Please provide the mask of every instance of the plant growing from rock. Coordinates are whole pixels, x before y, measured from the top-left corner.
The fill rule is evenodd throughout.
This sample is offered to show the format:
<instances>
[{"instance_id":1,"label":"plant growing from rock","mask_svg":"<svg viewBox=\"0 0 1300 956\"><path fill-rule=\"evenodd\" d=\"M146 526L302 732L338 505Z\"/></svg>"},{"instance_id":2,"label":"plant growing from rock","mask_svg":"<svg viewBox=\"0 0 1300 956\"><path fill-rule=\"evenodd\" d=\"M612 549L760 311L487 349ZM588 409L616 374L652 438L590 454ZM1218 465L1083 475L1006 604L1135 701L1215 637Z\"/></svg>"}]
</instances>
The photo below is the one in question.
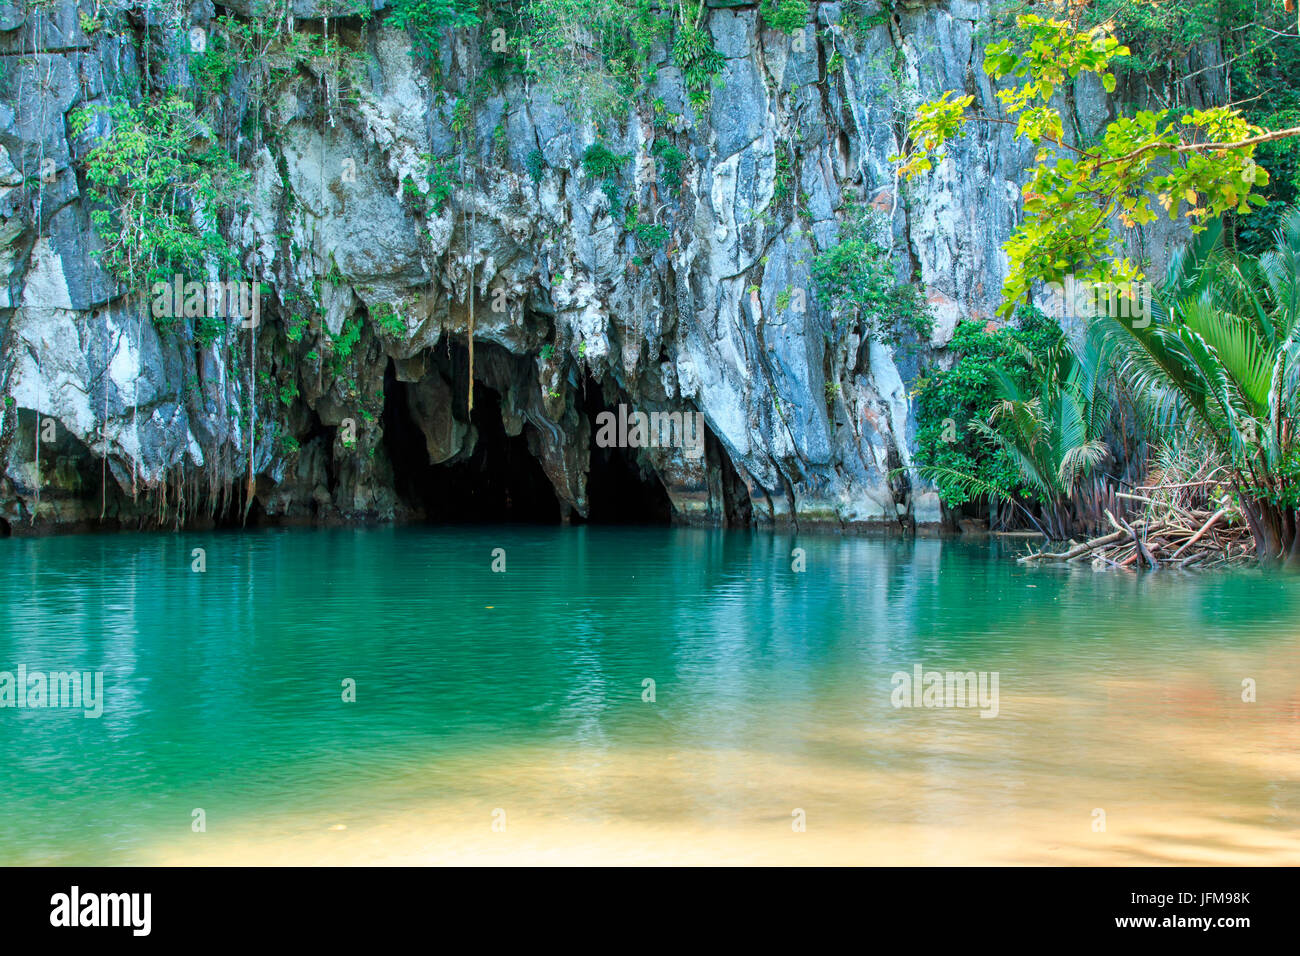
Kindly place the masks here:
<instances>
[{"instance_id":1,"label":"plant growing from rock","mask_svg":"<svg viewBox=\"0 0 1300 956\"><path fill-rule=\"evenodd\" d=\"M617 208L618 202L620 173L628 161L627 156L614 153L603 142L597 141L588 146L584 153L582 163L583 169L587 176L601 183L601 188L609 199L611 209Z\"/></svg>"},{"instance_id":2,"label":"plant growing from rock","mask_svg":"<svg viewBox=\"0 0 1300 956\"><path fill-rule=\"evenodd\" d=\"M100 263L110 274L141 295L155 281L169 281L175 273L206 278L209 265L230 271L239 267L235 253L220 233L220 217L247 179L188 102L174 95L157 102L144 101L137 106L119 98L106 107L87 108L71 116L73 132L83 134L99 112L107 115L110 131L88 151L84 163L91 201L97 204L90 217L105 248L99 253Z\"/></svg>"},{"instance_id":3,"label":"plant growing from rock","mask_svg":"<svg viewBox=\"0 0 1300 956\"><path fill-rule=\"evenodd\" d=\"M888 250L874 240L870 221L856 207L850 207L841 229L840 241L817 256L811 264L818 300L831 311L836 331L841 333L856 325L869 334L878 334L895 343L910 334L921 340L929 339L933 320L923 294L917 286L899 281Z\"/></svg>"},{"instance_id":4,"label":"plant growing from rock","mask_svg":"<svg viewBox=\"0 0 1300 956\"><path fill-rule=\"evenodd\" d=\"M445 31L472 26L480 23L477 0L390 0L387 22L394 27L407 30L413 40L413 53L427 60L436 60Z\"/></svg>"},{"instance_id":5,"label":"plant growing from rock","mask_svg":"<svg viewBox=\"0 0 1300 956\"><path fill-rule=\"evenodd\" d=\"M664 184L669 192L676 192L682 186L682 173L686 158L686 154L666 138L661 137L656 139L651 149L651 154L655 160L658 177Z\"/></svg>"},{"instance_id":6,"label":"plant growing from rock","mask_svg":"<svg viewBox=\"0 0 1300 956\"><path fill-rule=\"evenodd\" d=\"M715 48L708 30L704 23L708 11L704 0L694 3L689 0L683 0L678 7L678 24L672 50L673 61L681 70L691 103L698 112L708 107L711 100L713 86L717 81L725 62L724 57Z\"/></svg>"},{"instance_id":7,"label":"plant growing from rock","mask_svg":"<svg viewBox=\"0 0 1300 956\"><path fill-rule=\"evenodd\" d=\"M527 75L544 86L557 101L582 115L600 118L624 114L651 76L650 54L655 44L666 39L670 22L654 0L536 0L520 6L519 14L523 25L516 42Z\"/></svg>"},{"instance_id":8,"label":"plant growing from rock","mask_svg":"<svg viewBox=\"0 0 1300 956\"><path fill-rule=\"evenodd\" d=\"M803 29L808 23L810 8L809 0L762 0L760 7L760 14L769 27L784 33L791 34Z\"/></svg>"}]
</instances>

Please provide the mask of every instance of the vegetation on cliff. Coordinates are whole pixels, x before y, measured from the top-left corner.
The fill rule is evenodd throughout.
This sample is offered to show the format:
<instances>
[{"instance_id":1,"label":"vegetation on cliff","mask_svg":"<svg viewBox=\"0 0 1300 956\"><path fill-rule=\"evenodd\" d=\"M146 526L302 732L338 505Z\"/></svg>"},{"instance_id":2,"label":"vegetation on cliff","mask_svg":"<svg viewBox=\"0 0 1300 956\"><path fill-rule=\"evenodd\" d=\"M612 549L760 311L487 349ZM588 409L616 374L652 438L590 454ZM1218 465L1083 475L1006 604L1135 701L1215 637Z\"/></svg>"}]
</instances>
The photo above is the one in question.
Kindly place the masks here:
<instances>
[{"instance_id":1,"label":"vegetation on cliff","mask_svg":"<svg viewBox=\"0 0 1300 956\"><path fill-rule=\"evenodd\" d=\"M1118 429L1112 395L1131 394L1149 444L1168 449L1194 442L1213 451L1233 491L1239 516L1250 528L1259 561L1300 561L1296 481L1300 468L1294 433L1300 394L1300 209L1283 214L1269 250L1256 256L1243 247L1224 248L1223 220L1238 224L1267 201L1261 192L1271 177L1256 159L1256 149L1300 137L1300 127L1264 129L1233 104L1201 108L1180 105L1123 111L1091 142L1067 134L1058 94L1072 92L1083 76L1094 75L1109 93L1118 89L1113 67L1132 52L1111 34L1113 20L1099 26L1027 13L1015 18L1015 35L988 46L983 70L995 81L1011 81L996 92L1007 117L971 112L974 95L949 92L921 106L909 129L909 148L900 169L909 178L926 174L943 155L943 146L972 121L1014 123L1017 135L1037 148L1031 178L1024 188L1024 219L1005 246L1009 262L1002 313L1007 318L1040 288L1073 285L1105 292L1092 325L1069 351L1057 345L1048 361L1031 360L1029 385L994 367L998 396L969 422L986 446L959 468L923 444L923 472L936 478L949 503L978 494L1019 504L1027 496L1039 505L1029 521L1057 539L1073 533L1077 484L1111 455L1106 436ZM1126 230L1156 221L1158 209L1189 222L1197 244L1177 255L1150 308L1135 308L1146 276L1125 254ZM1256 47L1240 56L1254 65L1252 84L1264 82ZM992 461L1014 462L1014 482L991 470ZM935 409L923 405L922 434L933 434ZM1258 245L1258 233L1241 227L1242 246ZM1249 20L1238 34L1270 28ZM968 350L958 364L970 366L979 354Z\"/></svg>"}]
</instances>

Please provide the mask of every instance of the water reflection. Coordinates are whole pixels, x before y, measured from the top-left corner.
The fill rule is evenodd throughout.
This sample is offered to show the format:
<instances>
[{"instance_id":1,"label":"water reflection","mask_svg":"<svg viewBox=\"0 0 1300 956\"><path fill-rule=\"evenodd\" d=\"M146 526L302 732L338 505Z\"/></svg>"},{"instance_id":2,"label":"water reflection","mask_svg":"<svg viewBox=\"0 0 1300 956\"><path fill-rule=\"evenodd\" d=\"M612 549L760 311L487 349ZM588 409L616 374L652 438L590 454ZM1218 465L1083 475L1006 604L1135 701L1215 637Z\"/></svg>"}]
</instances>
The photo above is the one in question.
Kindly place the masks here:
<instances>
[{"instance_id":1,"label":"water reflection","mask_svg":"<svg viewBox=\"0 0 1300 956\"><path fill-rule=\"evenodd\" d=\"M491 809L509 804L517 859L663 859L707 853L725 859L951 862L1300 861L1295 854L1300 696L1295 580L1261 573L1123 575L1017 566L994 544L664 529L455 528L100 536L0 541L0 666L104 671L105 713L98 722L56 711L0 711L0 861L9 862L199 861L237 852L271 860L327 860L339 845L368 860L491 856L501 848L480 844ZM891 674L923 667L1000 673L1000 717L983 721L974 710L893 709ZM222 842L195 843L189 821L196 806L222 827ZM806 810L810 829L790 844L792 809ZM506 549L508 572L492 573L492 549ZM193 548L206 550L206 573L191 571ZM1258 701L1241 701L1244 678L1257 682ZM1106 809L1108 831L1091 830L1095 808ZM342 702L343 680L356 681L356 703ZM642 700L645 679L654 680L655 702ZM325 821L347 820L347 838ZM791 570L799 548L806 571Z\"/></svg>"}]
</instances>

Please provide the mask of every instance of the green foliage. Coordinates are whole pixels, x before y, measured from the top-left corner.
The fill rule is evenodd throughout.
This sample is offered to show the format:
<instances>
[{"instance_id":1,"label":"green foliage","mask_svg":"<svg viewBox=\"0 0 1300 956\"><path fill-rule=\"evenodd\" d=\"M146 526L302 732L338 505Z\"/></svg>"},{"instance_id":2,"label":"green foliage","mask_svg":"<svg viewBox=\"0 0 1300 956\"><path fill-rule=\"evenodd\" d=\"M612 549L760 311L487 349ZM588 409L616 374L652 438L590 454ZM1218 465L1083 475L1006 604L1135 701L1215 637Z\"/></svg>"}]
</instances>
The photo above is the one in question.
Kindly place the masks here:
<instances>
[{"instance_id":1,"label":"green foliage","mask_svg":"<svg viewBox=\"0 0 1300 956\"><path fill-rule=\"evenodd\" d=\"M871 30L889 22L891 11L889 6L879 0L844 0L841 4L841 24L850 35L863 36Z\"/></svg>"},{"instance_id":2,"label":"green foliage","mask_svg":"<svg viewBox=\"0 0 1300 956\"><path fill-rule=\"evenodd\" d=\"M534 0L521 6L520 13L524 28L515 44L530 76L546 87L556 100L586 115L603 117L626 111L635 92L649 79L649 58L653 46L667 38L669 23L654 0Z\"/></svg>"},{"instance_id":3,"label":"green foliage","mask_svg":"<svg viewBox=\"0 0 1300 956\"><path fill-rule=\"evenodd\" d=\"M601 142L597 141L590 145L584 153L583 162L583 167L588 176L597 179L616 178L624 165L627 161L627 157L615 153Z\"/></svg>"},{"instance_id":4,"label":"green foliage","mask_svg":"<svg viewBox=\"0 0 1300 956\"><path fill-rule=\"evenodd\" d=\"M1272 243L1274 235L1281 226L1289 208L1300 200L1300 138L1287 138L1259 144L1254 157L1268 175L1267 182L1260 192L1269 202L1250 216L1235 220L1236 237L1243 251L1258 253L1266 251ZM1280 96L1273 101L1290 104L1278 109L1255 112L1251 120L1268 129L1294 128L1300 126L1300 92L1293 91ZM1300 69L1296 69L1295 87L1300 91Z\"/></svg>"},{"instance_id":5,"label":"green foliage","mask_svg":"<svg viewBox=\"0 0 1300 956\"><path fill-rule=\"evenodd\" d=\"M618 207L619 177L622 170L629 160L629 157L615 153L602 142L596 141L589 146L584 153L582 164L584 171L588 177L601 183L601 187L608 197L612 208Z\"/></svg>"},{"instance_id":6,"label":"green foliage","mask_svg":"<svg viewBox=\"0 0 1300 956\"><path fill-rule=\"evenodd\" d=\"M201 348L206 348L221 338L228 328L227 319L221 316L203 314L194 318L194 334L196 344ZM162 325L172 320L157 319L155 323Z\"/></svg>"},{"instance_id":7,"label":"green foliage","mask_svg":"<svg viewBox=\"0 0 1300 956\"><path fill-rule=\"evenodd\" d=\"M1153 0L1137 4L1129 0L1092 0L1074 11L1083 29L1104 25L1130 48L1130 55L1116 65L1115 71L1121 82L1127 77L1140 84L1155 82L1178 84L1203 68L1205 49L1221 50L1233 101L1241 103L1248 118L1262 126L1258 117L1286 105L1285 100L1295 95L1296 70L1300 63L1300 48L1283 38L1296 32L1297 20L1283 3L1260 3L1255 0ZM1183 95L1175 88L1174 95Z\"/></svg>"},{"instance_id":8,"label":"green foliage","mask_svg":"<svg viewBox=\"0 0 1300 956\"><path fill-rule=\"evenodd\" d=\"M201 96L208 101L227 93L235 70L240 62L227 33L214 32L202 53L190 54L190 71L198 86Z\"/></svg>"},{"instance_id":9,"label":"green foliage","mask_svg":"<svg viewBox=\"0 0 1300 956\"><path fill-rule=\"evenodd\" d=\"M958 357L949 369L934 367L917 380L913 394L917 426L915 464L935 483L942 502L953 507L978 498L980 486L1020 490L1017 468L1007 451L989 446L972 422L987 421L999 400L998 383L1007 378L1018 388L1028 389L1033 381L1033 372L1062 340L1060 327L1035 310L1020 310L1017 324L1001 328L970 320L958 323L947 349Z\"/></svg>"},{"instance_id":10,"label":"green foliage","mask_svg":"<svg viewBox=\"0 0 1300 956\"><path fill-rule=\"evenodd\" d=\"M663 137L656 139L651 149L651 155L656 159L657 174L669 191L674 192L681 188L682 180L682 171L686 158L686 154L675 146L670 140Z\"/></svg>"},{"instance_id":11,"label":"green foliage","mask_svg":"<svg viewBox=\"0 0 1300 956\"><path fill-rule=\"evenodd\" d=\"M1090 342L1076 348L1061 340L1043 361L1034 363L1031 386L1023 388L1006 376L998 379L999 400L987 422L978 420L971 424L993 449L1006 454L1013 462L1021 489L988 487L991 495L1018 503L1017 494L1030 496L1040 506L1040 519L1031 518L1049 537L1062 540L1074 531L1073 499L1080 482L1090 476L1110 453L1103 437L1115 403L1107 386L1110 373L1107 350L1088 347Z\"/></svg>"},{"instance_id":12,"label":"green foliage","mask_svg":"<svg viewBox=\"0 0 1300 956\"><path fill-rule=\"evenodd\" d=\"M778 143L775 155L775 163L773 204L779 206L790 196L793 181L792 162L789 151Z\"/></svg>"},{"instance_id":13,"label":"green foliage","mask_svg":"<svg viewBox=\"0 0 1300 956\"><path fill-rule=\"evenodd\" d=\"M453 174L453 161L449 159L431 159L427 175L429 186L429 190L426 196L428 208L434 215L440 215L443 211L447 201L455 191L456 183Z\"/></svg>"},{"instance_id":14,"label":"green foliage","mask_svg":"<svg viewBox=\"0 0 1300 956\"><path fill-rule=\"evenodd\" d=\"M1061 114L1049 103L1056 92L1072 86L1081 74L1095 74L1108 91L1117 88L1111 62L1130 53L1103 26L1079 33L1069 22L1029 14L1016 19L1022 37L988 46L983 69L994 80L1012 79L1015 85L999 90L998 96L1007 114L1017 117L1016 135L1038 147L1033 175L1024 189L1024 220L1003 247L1010 261L1001 313L1008 316L1036 282L1059 282L1069 273L1079 281L1125 283L1143 278L1138 268L1122 255L1124 238L1111 227L1115 221L1127 228L1156 220L1155 204L1174 218L1186 216L1195 232L1230 210L1242 214L1265 202L1258 191L1270 177L1254 160L1255 139L1265 132L1233 108L1143 110L1119 116L1107 126L1096 144L1086 147L1066 142ZM972 96L949 93L921 106L908 130L912 149L899 170L909 179L930 169L946 143L969 123Z\"/></svg>"},{"instance_id":15,"label":"green foliage","mask_svg":"<svg viewBox=\"0 0 1300 956\"><path fill-rule=\"evenodd\" d=\"M525 169L534 184L540 183L545 166L545 161L544 156L540 149L535 149L529 152L525 160Z\"/></svg>"},{"instance_id":16,"label":"green foliage","mask_svg":"<svg viewBox=\"0 0 1300 956\"><path fill-rule=\"evenodd\" d=\"M789 34L793 34L803 29L808 24L810 9L809 0L762 0L759 13L770 28Z\"/></svg>"},{"instance_id":17,"label":"green foliage","mask_svg":"<svg viewBox=\"0 0 1300 956\"><path fill-rule=\"evenodd\" d=\"M306 66L319 70L324 61L330 61L339 94L343 86L358 83L360 58L343 46L337 35L325 36L311 32L294 30L286 19L276 15L241 17L227 14L215 19L203 52L195 52L186 47L190 70L197 83L200 99L216 106L230 99L231 84L237 70L248 80L248 99L262 103L268 101L274 88ZM245 122L256 128L262 119L257 109L245 113Z\"/></svg>"},{"instance_id":18,"label":"green foliage","mask_svg":"<svg viewBox=\"0 0 1300 956\"><path fill-rule=\"evenodd\" d=\"M371 317L382 331L393 337L404 337L408 331L405 317L389 303L379 303L371 309Z\"/></svg>"},{"instance_id":19,"label":"green foliage","mask_svg":"<svg viewBox=\"0 0 1300 956\"><path fill-rule=\"evenodd\" d=\"M713 47L712 37L702 21L706 9L702 0L695 7L685 0L680 7L681 17L673 44L672 55L673 61L681 71L692 104L698 111L707 108L711 99L712 91L725 63L724 56Z\"/></svg>"},{"instance_id":20,"label":"green foliage","mask_svg":"<svg viewBox=\"0 0 1300 956\"><path fill-rule=\"evenodd\" d=\"M498 164L504 165L508 157L509 135L504 116L493 131L493 157Z\"/></svg>"},{"instance_id":21,"label":"green foliage","mask_svg":"<svg viewBox=\"0 0 1300 956\"><path fill-rule=\"evenodd\" d=\"M362 320L357 316L345 322L337 338L331 337L332 356L331 367L335 378L341 376L346 367L353 350L359 341L362 330Z\"/></svg>"},{"instance_id":22,"label":"green foliage","mask_svg":"<svg viewBox=\"0 0 1300 956\"><path fill-rule=\"evenodd\" d=\"M306 318L293 313L286 318L286 338L291 342L296 344L301 341L309 326L309 322Z\"/></svg>"},{"instance_id":23,"label":"green foliage","mask_svg":"<svg viewBox=\"0 0 1300 956\"><path fill-rule=\"evenodd\" d=\"M389 0L390 11L387 21L390 25L409 32L413 40L413 52L423 59L432 60L437 57L443 35L447 30L472 26L480 22L478 14L478 0Z\"/></svg>"},{"instance_id":24,"label":"green foliage","mask_svg":"<svg viewBox=\"0 0 1300 956\"><path fill-rule=\"evenodd\" d=\"M1179 251L1153 304L1151 322L1140 323L1110 314L1099 321L1103 336L1115 350L1122 376L1143 399L1155 424L1165 429L1180 427L1211 443L1230 466L1243 512L1254 536L1258 555L1263 561L1285 556L1300 561L1295 511L1300 507L1300 436L1295 425L1300 419L1300 208L1291 208L1275 237L1274 248L1257 257L1224 249L1221 226L1213 224L1193 247Z\"/></svg>"},{"instance_id":25,"label":"green foliage","mask_svg":"<svg viewBox=\"0 0 1300 956\"><path fill-rule=\"evenodd\" d=\"M291 379L288 383L282 385L279 390L278 395L281 404L289 408L299 396L299 390L296 380Z\"/></svg>"},{"instance_id":26,"label":"green foliage","mask_svg":"<svg viewBox=\"0 0 1300 956\"><path fill-rule=\"evenodd\" d=\"M869 333L882 335L895 342L908 332L922 340L929 339L933 320L923 295L916 285L899 282L888 251L872 239L869 221L855 209L850 209L838 243L817 256L813 261L812 272L819 302L833 314L837 332L856 325Z\"/></svg>"},{"instance_id":27,"label":"green foliage","mask_svg":"<svg viewBox=\"0 0 1300 956\"><path fill-rule=\"evenodd\" d=\"M123 99L114 100L106 110L110 125L109 133L92 147L84 160L90 199L99 206L90 215L105 248L99 255L101 265L126 285L140 290L156 281L167 281L176 273L205 278L210 264L229 271L239 266L235 254L220 232L220 212L233 207L246 178L187 101L173 95L159 102L144 101L136 107ZM83 133L103 107L78 111L71 120L74 133Z\"/></svg>"},{"instance_id":28,"label":"green foliage","mask_svg":"<svg viewBox=\"0 0 1300 956\"><path fill-rule=\"evenodd\" d=\"M639 240L646 245L655 248L661 248L666 245L670 236L670 231L665 225L653 223L638 223L635 228L636 234Z\"/></svg>"},{"instance_id":29,"label":"green foliage","mask_svg":"<svg viewBox=\"0 0 1300 956\"><path fill-rule=\"evenodd\" d=\"M457 184L454 160L434 157L428 153L421 157L420 166L414 176L403 180L402 191L405 198L422 207L421 211L427 216L440 216L445 208L447 200L453 195Z\"/></svg>"}]
</instances>

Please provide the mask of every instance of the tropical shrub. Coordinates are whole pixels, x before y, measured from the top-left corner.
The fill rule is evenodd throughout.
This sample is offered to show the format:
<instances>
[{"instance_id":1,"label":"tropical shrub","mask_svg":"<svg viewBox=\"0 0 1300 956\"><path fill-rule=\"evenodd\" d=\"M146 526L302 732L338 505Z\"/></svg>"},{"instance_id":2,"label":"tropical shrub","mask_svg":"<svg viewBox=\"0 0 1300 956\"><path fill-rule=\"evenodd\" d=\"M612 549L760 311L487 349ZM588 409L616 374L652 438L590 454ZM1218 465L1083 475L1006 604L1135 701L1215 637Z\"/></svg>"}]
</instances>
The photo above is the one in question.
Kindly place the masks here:
<instances>
[{"instance_id":1,"label":"tropical shrub","mask_svg":"<svg viewBox=\"0 0 1300 956\"><path fill-rule=\"evenodd\" d=\"M82 110L72 117L73 132L84 133L98 113L107 113L110 131L89 150L84 162L90 200L97 204L90 217L105 248L99 254L100 263L108 272L132 288L142 291L156 281L168 281L177 273L205 279L209 265L228 271L238 265L235 254L220 232L221 213L229 208L247 179L188 101L174 95L158 101L145 101L136 106L121 98L107 106Z\"/></svg>"},{"instance_id":2,"label":"tropical shrub","mask_svg":"<svg viewBox=\"0 0 1300 956\"><path fill-rule=\"evenodd\" d=\"M415 51L422 58L431 60L437 56L442 36L445 30L471 26L479 23L477 0L390 0L388 23L400 29L406 29L412 37Z\"/></svg>"},{"instance_id":3,"label":"tropical shrub","mask_svg":"<svg viewBox=\"0 0 1300 956\"><path fill-rule=\"evenodd\" d=\"M803 29L808 23L810 8L809 0L761 0L760 13L763 19L772 29L791 34Z\"/></svg>"},{"instance_id":4,"label":"tropical shrub","mask_svg":"<svg viewBox=\"0 0 1300 956\"><path fill-rule=\"evenodd\" d=\"M989 448L970 423L988 418L998 400L997 380L1006 375L1022 387L1029 386L1035 358L1043 358L1061 337L1060 327L1039 312L1025 309L1017 315L1018 324L999 327L971 320L958 323L947 349L957 357L949 369L932 365L918 378L912 393L917 424L915 461L919 467L928 469L943 504L956 508L981 497L959 475L975 476L984 483L1006 486L1015 482L1014 466L1007 456Z\"/></svg>"},{"instance_id":5,"label":"tropical shrub","mask_svg":"<svg viewBox=\"0 0 1300 956\"><path fill-rule=\"evenodd\" d=\"M1264 563L1281 559L1300 563L1300 536L1297 532L1297 510L1300 506L1300 329L1300 208L1291 208L1275 234L1274 248L1256 257L1224 248L1222 225L1217 223L1173 257L1165 282L1154 298L1151 320L1145 323L1110 315L1101 318L1104 339L1114 348L1120 374L1144 397L1155 428L1183 428L1209 441L1228 465L1240 507L1255 539L1257 557Z\"/></svg>"},{"instance_id":6,"label":"tropical shrub","mask_svg":"<svg viewBox=\"0 0 1300 956\"><path fill-rule=\"evenodd\" d=\"M1113 408L1105 353L1087 343L1076 347L1063 338L1054 345L1043 361L1033 363L1030 386L1024 387L1005 372L997 375L998 400L986 421L975 419L970 424L989 446L1013 464L1016 483L985 482L973 476L952 476L972 490L1016 504L1030 521L1052 539L1067 539L1077 527L1074 497L1082 481L1089 478L1110 453L1104 437ZM1038 505L1038 517L1023 503L1026 497Z\"/></svg>"},{"instance_id":7,"label":"tropical shrub","mask_svg":"<svg viewBox=\"0 0 1300 956\"><path fill-rule=\"evenodd\" d=\"M1090 477L1107 452L1104 440L1113 408L1104 346L1089 342L1071 349L1058 325L1038 311L1025 309L1018 313L1018 325L999 328L969 321L959 324L948 347L959 355L950 369L932 370L918 381L914 393L918 426L916 464L921 475L934 483L943 503L953 508L980 499L1011 502L1031 524L1053 537L1067 536L1077 525L1073 496L1081 481Z\"/></svg>"},{"instance_id":8,"label":"tropical shrub","mask_svg":"<svg viewBox=\"0 0 1300 956\"><path fill-rule=\"evenodd\" d=\"M851 208L840 230L840 241L817 256L811 267L819 302L833 313L837 333L855 326L868 333L882 335L897 343L907 333L922 341L929 339L933 322L925 297L917 285L899 281L889 250L874 240L869 220Z\"/></svg>"}]
</instances>

